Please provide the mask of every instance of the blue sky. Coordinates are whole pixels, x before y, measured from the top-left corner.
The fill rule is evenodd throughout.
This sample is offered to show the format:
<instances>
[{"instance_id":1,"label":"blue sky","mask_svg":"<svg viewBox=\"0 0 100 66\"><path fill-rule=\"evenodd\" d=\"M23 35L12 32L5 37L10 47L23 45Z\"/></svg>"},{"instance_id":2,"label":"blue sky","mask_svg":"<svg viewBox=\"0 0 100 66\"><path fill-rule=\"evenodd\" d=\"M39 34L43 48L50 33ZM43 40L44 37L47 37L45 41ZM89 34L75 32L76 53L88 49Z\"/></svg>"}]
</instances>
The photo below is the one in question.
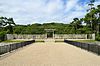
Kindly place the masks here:
<instances>
[{"instance_id":1,"label":"blue sky","mask_svg":"<svg viewBox=\"0 0 100 66\"><path fill-rule=\"evenodd\" d=\"M13 17L16 24L26 24L41 23L57 22L63 23L67 23L71 22L73 18L77 17L79 18L84 17L85 13L86 15L86 11L88 8L88 6L86 5L89 0L0 0L0 16ZM96 0L95 5L95 6L99 4L100 4L100 0Z\"/></svg>"}]
</instances>

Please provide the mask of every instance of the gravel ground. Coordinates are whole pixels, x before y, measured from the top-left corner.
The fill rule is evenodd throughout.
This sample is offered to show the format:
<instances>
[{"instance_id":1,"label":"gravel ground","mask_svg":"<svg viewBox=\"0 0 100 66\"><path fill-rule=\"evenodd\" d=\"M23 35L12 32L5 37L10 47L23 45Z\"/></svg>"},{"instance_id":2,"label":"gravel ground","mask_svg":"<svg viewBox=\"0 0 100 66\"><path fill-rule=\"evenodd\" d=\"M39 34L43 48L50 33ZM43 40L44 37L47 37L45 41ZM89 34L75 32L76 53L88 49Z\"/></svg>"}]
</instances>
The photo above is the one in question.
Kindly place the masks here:
<instances>
[{"instance_id":1,"label":"gravel ground","mask_svg":"<svg viewBox=\"0 0 100 66\"><path fill-rule=\"evenodd\" d=\"M81 49L74 46L70 45L66 43L61 42L57 43L51 42L53 43L49 42L45 42L47 43L35 43L31 45L27 46L23 48L19 51L17 51L14 53L13 53L10 55L0 60L0 66L100 66L100 56L98 56L94 54Z\"/></svg>"}]
</instances>

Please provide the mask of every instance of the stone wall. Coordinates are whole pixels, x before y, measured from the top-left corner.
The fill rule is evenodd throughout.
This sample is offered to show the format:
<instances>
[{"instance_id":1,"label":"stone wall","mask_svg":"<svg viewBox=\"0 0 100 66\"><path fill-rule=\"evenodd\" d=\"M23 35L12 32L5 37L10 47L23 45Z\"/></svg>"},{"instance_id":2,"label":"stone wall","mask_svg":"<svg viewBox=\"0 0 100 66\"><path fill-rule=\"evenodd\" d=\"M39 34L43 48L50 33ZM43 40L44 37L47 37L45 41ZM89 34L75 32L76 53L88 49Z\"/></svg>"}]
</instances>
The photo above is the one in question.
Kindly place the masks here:
<instances>
[{"instance_id":1,"label":"stone wall","mask_svg":"<svg viewBox=\"0 0 100 66\"><path fill-rule=\"evenodd\" d=\"M53 38L58 39L91 39L95 40L95 34L54 34ZM7 34L6 36L8 40L17 39L46 39L47 37L47 35L45 34Z\"/></svg>"},{"instance_id":2,"label":"stone wall","mask_svg":"<svg viewBox=\"0 0 100 66\"><path fill-rule=\"evenodd\" d=\"M8 34L6 35L7 39L7 40L18 39L41 39L45 38L45 34L31 34L33 35L29 34L22 34L24 35L20 34Z\"/></svg>"},{"instance_id":3,"label":"stone wall","mask_svg":"<svg viewBox=\"0 0 100 66\"><path fill-rule=\"evenodd\" d=\"M59 39L91 39L95 40L95 34L56 34L55 33L54 38Z\"/></svg>"},{"instance_id":4,"label":"stone wall","mask_svg":"<svg viewBox=\"0 0 100 66\"><path fill-rule=\"evenodd\" d=\"M6 38L4 39L10 40L14 39L14 35L12 34L6 34Z\"/></svg>"}]
</instances>

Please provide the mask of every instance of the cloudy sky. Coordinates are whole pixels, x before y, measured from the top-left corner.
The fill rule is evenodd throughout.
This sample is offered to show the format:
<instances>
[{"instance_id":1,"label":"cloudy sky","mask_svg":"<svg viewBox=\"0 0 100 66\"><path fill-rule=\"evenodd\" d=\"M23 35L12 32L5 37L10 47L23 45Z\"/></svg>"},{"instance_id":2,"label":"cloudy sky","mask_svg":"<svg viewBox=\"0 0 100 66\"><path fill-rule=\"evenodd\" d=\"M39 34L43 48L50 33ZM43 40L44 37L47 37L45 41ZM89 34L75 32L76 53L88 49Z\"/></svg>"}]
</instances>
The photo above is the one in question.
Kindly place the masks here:
<instances>
[{"instance_id":1,"label":"cloudy sky","mask_svg":"<svg viewBox=\"0 0 100 66\"><path fill-rule=\"evenodd\" d=\"M77 17L79 18L84 17L85 13L86 15L86 10L88 9L87 2L88 4L89 0L0 0L0 16L11 17L13 17L16 24L26 24L41 23L57 22L68 23L71 21L72 21L73 18ZM95 2L95 6L99 4L100 4L100 0L98 0Z\"/></svg>"}]
</instances>

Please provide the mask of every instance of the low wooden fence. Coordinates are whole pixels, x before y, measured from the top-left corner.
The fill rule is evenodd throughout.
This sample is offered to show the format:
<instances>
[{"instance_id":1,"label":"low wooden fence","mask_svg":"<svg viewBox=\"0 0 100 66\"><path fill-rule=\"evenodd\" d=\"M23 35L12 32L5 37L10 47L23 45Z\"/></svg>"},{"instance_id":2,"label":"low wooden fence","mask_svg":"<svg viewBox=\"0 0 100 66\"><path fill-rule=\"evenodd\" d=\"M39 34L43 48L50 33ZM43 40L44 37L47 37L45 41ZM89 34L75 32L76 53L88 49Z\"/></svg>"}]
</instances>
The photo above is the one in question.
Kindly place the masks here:
<instances>
[{"instance_id":1,"label":"low wooden fence","mask_svg":"<svg viewBox=\"0 0 100 66\"><path fill-rule=\"evenodd\" d=\"M32 41L27 41L19 43L10 44L8 45L0 46L0 55L4 54L5 53L10 52L16 49L23 47L27 45L29 45L35 42L35 40L30 40Z\"/></svg>"},{"instance_id":2,"label":"low wooden fence","mask_svg":"<svg viewBox=\"0 0 100 66\"><path fill-rule=\"evenodd\" d=\"M92 52L98 55L100 55L100 45L96 44L83 43L74 41L66 40L63 41L69 44L80 48L86 50L90 52Z\"/></svg>"}]
</instances>

